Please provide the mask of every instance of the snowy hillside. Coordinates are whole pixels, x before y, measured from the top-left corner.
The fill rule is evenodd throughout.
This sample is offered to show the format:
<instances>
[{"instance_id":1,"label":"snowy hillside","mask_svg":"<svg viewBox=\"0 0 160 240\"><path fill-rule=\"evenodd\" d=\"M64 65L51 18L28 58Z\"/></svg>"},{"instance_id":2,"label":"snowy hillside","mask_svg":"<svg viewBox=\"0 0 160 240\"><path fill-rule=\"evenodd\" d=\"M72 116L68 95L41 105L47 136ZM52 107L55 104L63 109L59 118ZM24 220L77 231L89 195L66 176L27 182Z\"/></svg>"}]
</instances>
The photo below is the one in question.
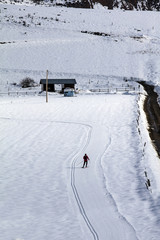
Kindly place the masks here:
<instances>
[{"instance_id":1,"label":"snowy hillside","mask_svg":"<svg viewBox=\"0 0 160 240\"><path fill-rule=\"evenodd\" d=\"M109 11L99 5L94 9L77 9L58 7L37 6L28 4L4 4L0 3L0 57L0 153L0 240L62 240L66 239L75 240L158 240L160 233L159 225L160 221L160 211L159 207L160 193L160 162L148 134L146 119L143 110L143 103L146 94L138 85L136 80L140 78L155 85L159 92L160 60L160 30L159 26L160 16L157 12L135 12ZM26 77L34 78L38 85L41 78L45 78L47 68L49 72L49 78L76 78L79 94L72 98L66 98L57 93L49 93L49 103L45 103L45 96L41 94L33 96L13 95L3 94L12 91L22 91L19 82ZM106 93L92 93L88 90L123 88L130 85L139 90L129 92L125 91ZM88 168L82 169L83 156L86 151L90 158ZM31 89L33 90L41 91L40 86Z\"/></svg>"},{"instance_id":2,"label":"snowy hillside","mask_svg":"<svg viewBox=\"0 0 160 240\"><path fill-rule=\"evenodd\" d=\"M33 4L33 3L42 5L55 6L61 6L77 8L90 8L92 9L97 7L97 5L100 5L106 7L104 8L113 9L133 10L144 11L160 11L160 4L159 0L77 0L79 1L75 0L1 0L1 2L5 3L9 2L8 3L14 4L16 3L21 4L25 4L25 3L29 4Z\"/></svg>"},{"instance_id":3,"label":"snowy hillside","mask_svg":"<svg viewBox=\"0 0 160 240\"><path fill-rule=\"evenodd\" d=\"M5 5L1 4L1 20L0 51L1 56L0 67L0 83L18 83L25 77L31 77L39 83L40 78L44 78L46 70L49 70L50 77L72 77L77 79L80 85L84 79L98 77L100 81L109 76L132 77L136 77L151 81L157 84L159 80L160 66L160 27L159 29L160 15L156 12L134 12L108 11L104 9L90 10L55 7L20 5ZM97 31L103 36L94 35Z\"/></svg>"}]
</instances>

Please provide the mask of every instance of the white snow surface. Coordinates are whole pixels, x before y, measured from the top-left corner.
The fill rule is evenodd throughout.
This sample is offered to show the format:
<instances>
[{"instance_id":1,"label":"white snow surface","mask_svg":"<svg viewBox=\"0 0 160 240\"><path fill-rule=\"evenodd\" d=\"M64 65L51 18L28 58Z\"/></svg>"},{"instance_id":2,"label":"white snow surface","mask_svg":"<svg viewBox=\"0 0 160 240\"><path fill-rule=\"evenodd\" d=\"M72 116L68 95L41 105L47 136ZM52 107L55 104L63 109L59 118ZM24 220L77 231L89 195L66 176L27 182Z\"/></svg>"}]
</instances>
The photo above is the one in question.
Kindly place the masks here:
<instances>
[{"instance_id":1,"label":"white snow surface","mask_svg":"<svg viewBox=\"0 0 160 240\"><path fill-rule=\"evenodd\" d=\"M159 91L160 55L159 49L160 43L159 14L155 12L135 12L111 11L101 8L90 10L15 4L0 4L1 21L0 26L0 93L23 90L17 85L13 87L12 83L18 83L26 76L32 77L38 84L41 77L45 79L46 69L49 69L49 78L76 78L80 92L76 97L68 98L55 93L49 95L49 102L45 103L45 95L7 96L0 94L0 240L63 240L67 239L76 240L158 240L160 235L160 162L148 134L146 117L143 111L143 104L145 97L145 91L127 93L107 94L90 93L90 89L109 88L132 85L137 86L131 77L143 79L155 85L157 92ZM87 153L90 159L88 167L81 169L84 153ZM147 189L145 171L152 186ZM90 33L97 32L108 34L108 36L98 36ZM80 32L87 31L91 34ZM39 85L36 89L41 90ZM126 82L126 78L131 80Z\"/></svg>"},{"instance_id":2,"label":"white snow surface","mask_svg":"<svg viewBox=\"0 0 160 240\"><path fill-rule=\"evenodd\" d=\"M159 85L160 63L160 27L159 29L160 16L158 12L115 11L111 11L104 9L78 9L58 7L35 6L25 5L0 4L1 11L0 36L0 43L4 42L7 44L0 44L0 52L1 56L0 67L0 84L14 82L19 83L21 79L27 76L32 77L39 83L40 78L44 78L48 68L50 78L63 77L75 77L78 83L81 87L82 81L90 78L97 77L102 82L102 77L114 76L121 77L132 77L141 78L147 81L152 81L155 85ZM98 32L108 34L108 36L100 36L84 33L81 31Z\"/></svg>"},{"instance_id":3,"label":"white snow surface","mask_svg":"<svg viewBox=\"0 0 160 240\"><path fill-rule=\"evenodd\" d=\"M0 153L1 157L0 180L0 239L41 239L128 239L159 239L159 224L160 218L159 201L160 195L159 160L150 142L146 128L145 119L142 113L137 127L138 113L137 107L138 95L104 94L102 95L82 95L72 98L65 98L61 96L49 96L49 102L46 104L44 96L15 98L2 98L0 106L1 111L0 120L1 144ZM89 167L82 170L82 157L86 151L90 158ZM151 192L146 189L144 170L148 173L152 185ZM144 151L143 147L144 140L147 144ZM138 126L143 133L138 133Z\"/></svg>"}]
</instances>

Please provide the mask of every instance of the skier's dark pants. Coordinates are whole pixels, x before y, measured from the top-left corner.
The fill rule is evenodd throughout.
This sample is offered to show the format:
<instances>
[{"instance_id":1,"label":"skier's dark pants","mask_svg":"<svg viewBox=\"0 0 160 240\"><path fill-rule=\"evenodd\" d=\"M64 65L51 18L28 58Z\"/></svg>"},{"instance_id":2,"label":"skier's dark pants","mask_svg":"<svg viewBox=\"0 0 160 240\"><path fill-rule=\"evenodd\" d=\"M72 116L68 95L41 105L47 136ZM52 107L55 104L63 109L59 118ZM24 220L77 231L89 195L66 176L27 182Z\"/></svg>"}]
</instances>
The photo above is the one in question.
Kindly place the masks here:
<instances>
[{"instance_id":1,"label":"skier's dark pants","mask_svg":"<svg viewBox=\"0 0 160 240\"><path fill-rule=\"evenodd\" d=\"M84 169L85 164L87 168L88 161L84 161L83 166Z\"/></svg>"}]
</instances>

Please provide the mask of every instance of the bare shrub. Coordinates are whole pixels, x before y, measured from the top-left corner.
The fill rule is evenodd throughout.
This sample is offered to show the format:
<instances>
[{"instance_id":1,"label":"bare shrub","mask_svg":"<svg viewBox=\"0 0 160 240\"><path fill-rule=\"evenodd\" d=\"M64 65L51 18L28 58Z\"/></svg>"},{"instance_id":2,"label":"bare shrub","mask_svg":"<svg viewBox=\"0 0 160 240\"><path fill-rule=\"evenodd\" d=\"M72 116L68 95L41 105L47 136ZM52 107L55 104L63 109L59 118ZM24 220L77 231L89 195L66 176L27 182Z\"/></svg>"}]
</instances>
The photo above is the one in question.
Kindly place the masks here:
<instances>
[{"instance_id":1,"label":"bare shrub","mask_svg":"<svg viewBox=\"0 0 160 240\"><path fill-rule=\"evenodd\" d=\"M28 77L24 78L20 83L20 85L22 88L35 87L37 85L34 80Z\"/></svg>"}]
</instances>

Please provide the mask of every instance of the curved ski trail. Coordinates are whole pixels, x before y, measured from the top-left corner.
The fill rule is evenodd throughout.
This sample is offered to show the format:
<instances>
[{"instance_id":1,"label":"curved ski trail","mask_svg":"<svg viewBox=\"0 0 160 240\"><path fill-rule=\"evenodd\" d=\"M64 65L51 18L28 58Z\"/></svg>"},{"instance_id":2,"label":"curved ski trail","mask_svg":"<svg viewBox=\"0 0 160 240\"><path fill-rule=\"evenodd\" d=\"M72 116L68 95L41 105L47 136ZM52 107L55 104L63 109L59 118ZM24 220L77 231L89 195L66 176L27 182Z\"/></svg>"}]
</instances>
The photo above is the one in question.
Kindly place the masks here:
<instances>
[{"instance_id":1,"label":"curved ski trail","mask_svg":"<svg viewBox=\"0 0 160 240\"><path fill-rule=\"evenodd\" d=\"M102 126L95 125L89 127L87 137L84 147L77 153L72 157L71 170L71 185L73 193L81 215L84 221L82 221L81 222L81 226L85 234L85 239L104 240L110 239L115 240L126 240L130 239L133 240L137 239L134 229L128 223L120 214L117 209L117 207L112 198L112 197L103 184L103 177L102 168L100 171L101 160L106 152L109 145L110 145L111 137L107 127ZM89 162L89 168L83 171L80 167L76 167L76 162L83 158L84 151L88 153L91 162ZM86 233L86 227L84 226L84 222L89 230Z\"/></svg>"}]
</instances>

